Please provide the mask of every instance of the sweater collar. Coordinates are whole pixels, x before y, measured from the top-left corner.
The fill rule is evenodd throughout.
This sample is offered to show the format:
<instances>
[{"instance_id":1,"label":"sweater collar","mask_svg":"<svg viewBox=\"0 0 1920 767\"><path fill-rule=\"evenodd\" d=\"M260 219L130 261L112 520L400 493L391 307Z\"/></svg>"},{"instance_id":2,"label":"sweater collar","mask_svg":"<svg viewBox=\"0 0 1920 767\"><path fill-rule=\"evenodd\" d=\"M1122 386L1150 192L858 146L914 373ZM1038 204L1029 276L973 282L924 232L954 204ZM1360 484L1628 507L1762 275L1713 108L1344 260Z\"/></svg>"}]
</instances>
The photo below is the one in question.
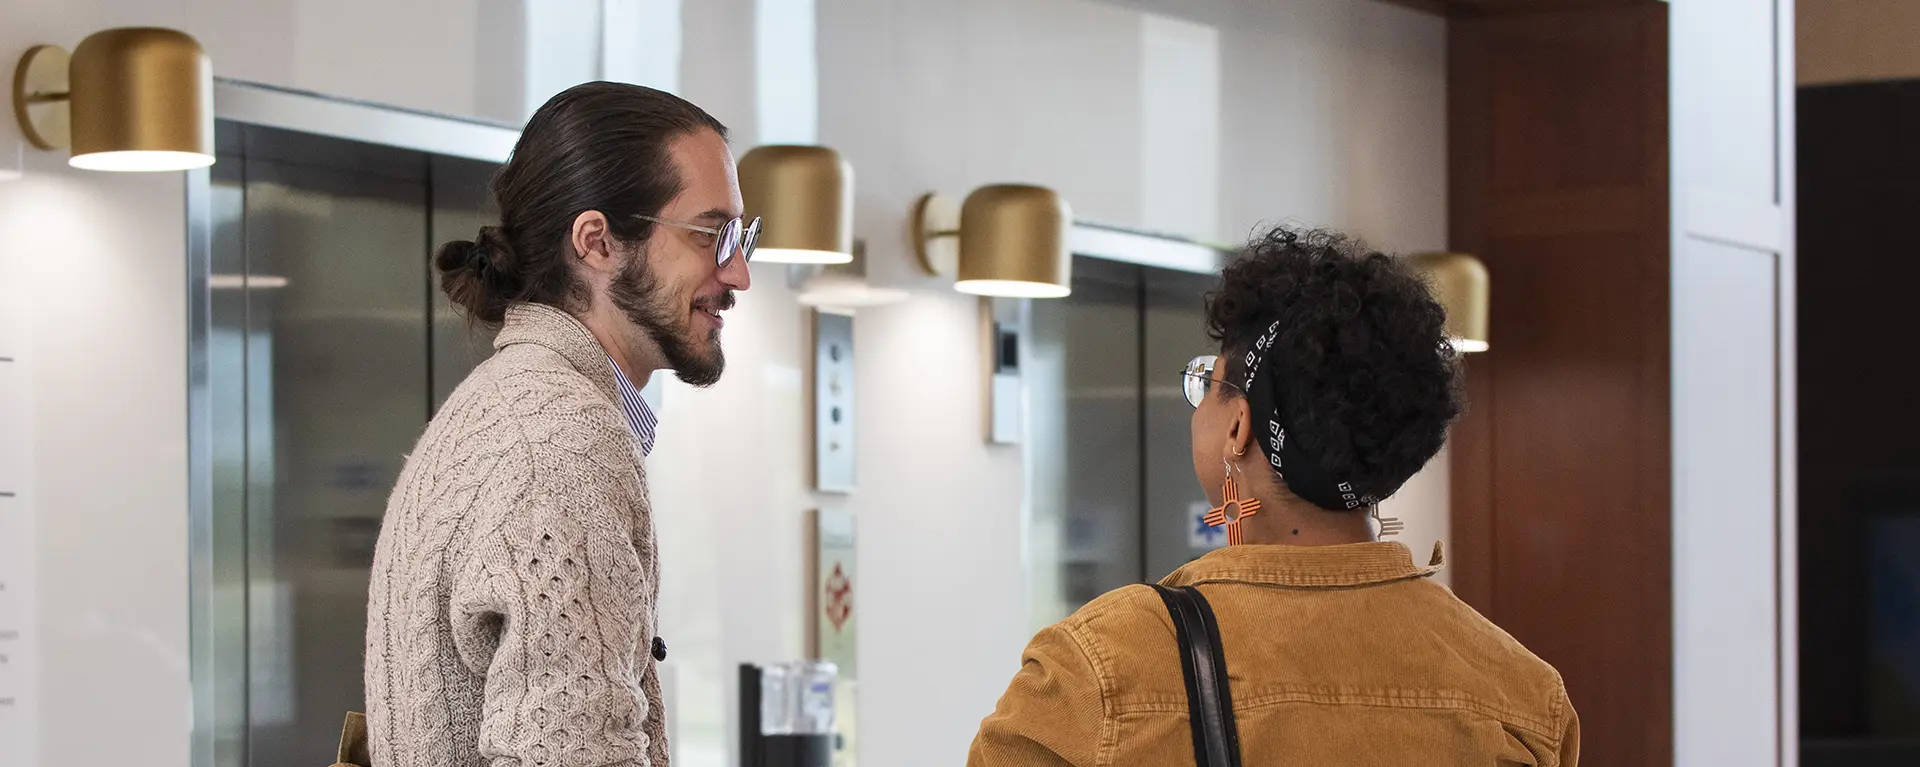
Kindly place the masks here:
<instances>
[{"instance_id":1,"label":"sweater collar","mask_svg":"<svg viewBox=\"0 0 1920 767\"><path fill-rule=\"evenodd\" d=\"M501 350L516 344L531 344L547 348L560 355L577 371L589 379L609 401L620 401L614 368L601 344L580 321L568 313L544 304L518 303L508 308L502 327L494 342L495 350Z\"/></svg>"}]
</instances>

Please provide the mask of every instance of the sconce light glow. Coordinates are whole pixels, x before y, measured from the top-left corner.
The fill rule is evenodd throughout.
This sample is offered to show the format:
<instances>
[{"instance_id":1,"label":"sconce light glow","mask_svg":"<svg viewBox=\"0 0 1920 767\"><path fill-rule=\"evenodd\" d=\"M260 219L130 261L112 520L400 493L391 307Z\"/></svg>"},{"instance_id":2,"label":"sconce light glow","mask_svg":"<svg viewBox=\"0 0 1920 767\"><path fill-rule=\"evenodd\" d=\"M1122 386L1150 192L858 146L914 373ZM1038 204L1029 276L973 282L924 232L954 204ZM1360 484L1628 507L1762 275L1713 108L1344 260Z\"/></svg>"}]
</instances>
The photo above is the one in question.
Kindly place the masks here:
<instances>
[{"instance_id":1,"label":"sconce light glow","mask_svg":"<svg viewBox=\"0 0 1920 767\"><path fill-rule=\"evenodd\" d=\"M16 144L11 152L0 150L0 182L19 180L24 178L24 160L22 147Z\"/></svg>"},{"instance_id":2,"label":"sconce light glow","mask_svg":"<svg viewBox=\"0 0 1920 767\"><path fill-rule=\"evenodd\" d=\"M852 253L824 250L797 248L771 247L755 247L753 257L754 263L811 264L827 265L834 264L845 264L853 261Z\"/></svg>"},{"instance_id":3,"label":"sconce light glow","mask_svg":"<svg viewBox=\"0 0 1920 767\"><path fill-rule=\"evenodd\" d=\"M905 290L858 285L812 288L801 293L796 297L799 304L820 308L858 309L898 303L907 299L909 295Z\"/></svg>"},{"instance_id":4,"label":"sconce light glow","mask_svg":"<svg viewBox=\"0 0 1920 767\"><path fill-rule=\"evenodd\" d=\"M954 286L956 291L974 295L1013 298L1062 298L1071 295L1070 287L1055 284L1012 280L979 279L957 281Z\"/></svg>"},{"instance_id":5,"label":"sconce light glow","mask_svg":"<svg viewBox=\"0 0 1920 767\"><path fill-rule=\"evenodd\" d=\"M876 286L869 281L867 274L869 253L864 240L854 239L852 247L852 260L842 264L789 266L789 283L797 292L797 301L804 305L847 313L855 309L885 305L907 300L910 293L901 289Z\"/></svg>"},{"instance_id":6,"label":"sconce light glow","mask_svg":"<svg viewBox=\"0 0 1920 767\"><path fill-rule=\"evenodd\" d=\"M154 150L127 150L76 154L69 159L69 165L77 169L113 172L157 172L195 169L211 166L215 160L214 156L193 152Z\"/></svg>"},{"instance_id":7,"label":"sconce light glow","mask_svg":"<svg viewBox=\"0 0 1920 767\"><path fill-rule=\"evenodd\" d=\"M287 287L290 282L284 276L270 275L222 274L211 274L208 281L209 288L215 290L242 290L247 289L264 290L281 289Z\"/></svg>"}]
</instances>

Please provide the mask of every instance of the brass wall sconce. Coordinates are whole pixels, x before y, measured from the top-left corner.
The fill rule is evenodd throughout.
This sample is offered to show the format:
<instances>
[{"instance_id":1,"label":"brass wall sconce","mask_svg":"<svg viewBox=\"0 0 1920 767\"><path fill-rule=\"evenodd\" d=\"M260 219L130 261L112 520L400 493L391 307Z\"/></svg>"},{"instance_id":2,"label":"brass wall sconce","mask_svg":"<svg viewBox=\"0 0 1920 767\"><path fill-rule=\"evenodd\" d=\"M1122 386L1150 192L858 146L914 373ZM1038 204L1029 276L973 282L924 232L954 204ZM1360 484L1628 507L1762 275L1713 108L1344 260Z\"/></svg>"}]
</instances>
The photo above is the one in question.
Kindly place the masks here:
<instances>
[{"instance_id":1,"label":"brass wall sconce","mask_svg":"<svg viewBox=\"0 0 1920 767\"><path fill-rule=\"evenodd\" d=\"M738 176L748 216L760 216L764 227L754 254L756 262L803 264L845 264L853 261L853 169L837 152L824 146L766 145L751 150L739 161Z\"/></svg>"},{"instance_id":2,"label":"brass wall sconce","mask_svg":"<svg viewBox=\"0 0 1920 767\"><path fill-rule=\"evenodd\" d=\"M56 45L40 45L27 50L15 71L12 94L15 114L28 141L42 150L69 149L71 167L107 171L168 171L205 167L214 163L211 65L204 51L192 37L175 30L159 28L123 28L100 31L84 39L71 54Z\"/></svg>"},{"instance_id":3,"label":"brass wall sconce","mask_svg":"<svg viewBox=\"0 0 1920 767\"><path fill-rule=\"evenodd\" d=\"M1462 353L1484 352L1490 348L1488 330L1489 323L1490 279L1489 272L1480 260L1469 254L1434 252L1407 256L1409 263L1426 277L1435 298L1446 311L1446 333L1450 342Z\"/></svg>"},{"instance_id":4,"label":"brass wall sconce","mask_svg":"<svg viewBox=\"0 0 1920 767\"><path fill-rule=\"evenodd\" d=\"M1068 204L1055 192L1044 187L1018 184L995 184L974 189L958 207L947 197L931 192L918 200L911 218L912 239L923 268L931 275L955 277L957 291L976 295L1021 298L1061 298L1071 293L1071 253L1067 245L1072 218Z\"/></svg>"}]
</instances>

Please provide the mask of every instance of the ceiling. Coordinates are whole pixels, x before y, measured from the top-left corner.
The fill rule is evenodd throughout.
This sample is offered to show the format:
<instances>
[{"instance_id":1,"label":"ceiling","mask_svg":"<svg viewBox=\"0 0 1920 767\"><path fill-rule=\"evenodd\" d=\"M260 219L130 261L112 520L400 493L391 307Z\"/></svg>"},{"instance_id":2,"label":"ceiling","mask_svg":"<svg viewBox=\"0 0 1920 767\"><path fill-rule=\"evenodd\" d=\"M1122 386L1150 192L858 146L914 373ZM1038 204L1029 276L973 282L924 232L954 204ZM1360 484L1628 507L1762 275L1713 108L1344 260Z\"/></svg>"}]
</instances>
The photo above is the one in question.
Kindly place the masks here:
<instances>
[{"instance_id":1,"label":"ceiling","mask_svg":"<svg viewBox=\"0 0 1920 767\"><path fill-rule=\"evenodd\" d=\"M1378 0L1383 2L1412 8L1431 13L1456 16L1463 15L1487 15L1562 10L1579 8L1654 4L1665 0Z\"/></svg>"}]
</instances>

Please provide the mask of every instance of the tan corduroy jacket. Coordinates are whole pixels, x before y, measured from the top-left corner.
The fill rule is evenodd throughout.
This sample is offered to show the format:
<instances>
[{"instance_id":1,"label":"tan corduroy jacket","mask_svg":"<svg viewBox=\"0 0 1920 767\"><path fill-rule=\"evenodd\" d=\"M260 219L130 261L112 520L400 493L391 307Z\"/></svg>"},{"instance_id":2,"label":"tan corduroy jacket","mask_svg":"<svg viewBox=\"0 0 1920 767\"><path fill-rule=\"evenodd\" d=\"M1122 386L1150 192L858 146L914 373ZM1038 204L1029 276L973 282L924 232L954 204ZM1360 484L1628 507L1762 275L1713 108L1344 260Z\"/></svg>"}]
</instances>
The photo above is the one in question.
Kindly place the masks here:
<instances>
[{"instance_id":1,"label":"tan corduroy jacket","mask_svg":"<svg viewBox=\"0 0 1920 767\"><path fill-rule=\"evenodd\" d=\"M1526 765L1574 767L1578 755L1579 723L1558 673L1429 577L1439 565L1416 567L1407 548L1394 542L1323 547L1235 546L1215 551L1173 572L1162 584L1198 586L1218 616L1245 766L1268 765ZM1194 765L1184 681L1173 626L1161 598L1147 586L1133 586L1111 592L1035 636L1009 689L980 729L967 763L972 767Z\"/></svg>"}]
</instances>

